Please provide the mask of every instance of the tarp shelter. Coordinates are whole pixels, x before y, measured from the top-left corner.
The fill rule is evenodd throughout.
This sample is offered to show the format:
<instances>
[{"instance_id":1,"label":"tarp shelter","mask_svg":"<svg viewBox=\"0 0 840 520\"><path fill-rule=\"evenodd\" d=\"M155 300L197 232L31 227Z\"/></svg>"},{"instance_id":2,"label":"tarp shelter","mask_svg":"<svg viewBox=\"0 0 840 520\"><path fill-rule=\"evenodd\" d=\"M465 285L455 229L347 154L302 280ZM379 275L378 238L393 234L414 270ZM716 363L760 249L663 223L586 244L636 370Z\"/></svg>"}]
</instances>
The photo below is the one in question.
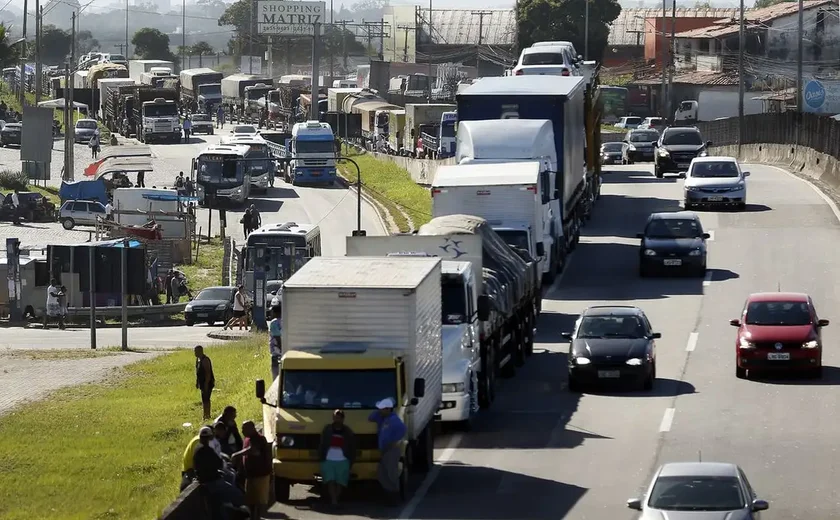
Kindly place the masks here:
<instances>
[{"instance_id":1,"label":"tarp shelter","mask_svg":"<svg viewBox=\"0 0 840 520\"><path fill-rule=\"evenodd\" d=\"M39 107L59 109L64 109L66 101L62 98L45 101L38 103ZM72 105L74 109L88 111L89 108L88 105L78 102L73 101Z\"/></svg>"},{"instance_id":2,"label":"tarp shelter","mask_svg":"<svg viewBox=\"0 0 840 520\"><path fill-rule=\"evenodd\" d=\"M123 145L115 146L105 147L97 160L87 167L85 169L84 175L90 177L98 177L107 173L120 172L127 172L152 171L151 158L151 151L149 145Z\"/></svg>"}]
</instances>

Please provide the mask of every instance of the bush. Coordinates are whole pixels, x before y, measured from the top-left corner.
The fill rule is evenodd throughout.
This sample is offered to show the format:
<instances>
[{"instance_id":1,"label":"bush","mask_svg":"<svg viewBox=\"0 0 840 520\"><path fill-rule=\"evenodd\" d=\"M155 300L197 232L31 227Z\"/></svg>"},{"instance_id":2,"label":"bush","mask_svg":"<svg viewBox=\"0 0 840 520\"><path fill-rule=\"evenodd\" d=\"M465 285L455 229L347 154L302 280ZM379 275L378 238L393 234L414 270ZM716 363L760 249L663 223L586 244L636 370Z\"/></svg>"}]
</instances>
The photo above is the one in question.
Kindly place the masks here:
<instances>
[{"instance_id":1,"label":"bush","mask_svg":"<svg viewBox=\"0 0 840 520\"><path fill-rule=\"evenodd\" d=\"M11 190L18 190L25 191L29 183L29 179L26 175L19 171L3 170L5 171L0 171L0 188Z\"/></svg>"}]
</instances>

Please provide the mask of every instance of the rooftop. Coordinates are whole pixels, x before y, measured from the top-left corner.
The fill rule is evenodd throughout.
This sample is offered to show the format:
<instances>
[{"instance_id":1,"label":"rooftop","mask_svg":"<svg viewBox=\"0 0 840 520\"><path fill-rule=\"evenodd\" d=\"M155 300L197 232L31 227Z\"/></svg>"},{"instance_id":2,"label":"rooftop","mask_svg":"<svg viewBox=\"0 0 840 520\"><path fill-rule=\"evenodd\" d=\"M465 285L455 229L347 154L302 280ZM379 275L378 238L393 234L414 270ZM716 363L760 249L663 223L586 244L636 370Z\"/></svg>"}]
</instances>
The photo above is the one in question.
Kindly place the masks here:
<instances>
[{"instance_id":1,"label":"rooftop","mask_svg":"<svg viewBox=\"0 0 840 520\"><path fill-rule=\"evenodd\" d=\"M719 476L717 477L727 476L738 477L738 467L730 463L704 462L689 462L687 463L669 463L663 465L658 475L660 477L689 476Z\"/></svg>"},{"instance_id":2,"label":"rooftop","mask_svg":"<svg viewBox=\"0 0 840 520\"><path fill-rule=\"evenodd\" d=\"M612 22L608 39L608 45L625 46L644 46L644 33L650 28L646 24L645 18L653 18L662 17L662 8L623 8L618 17ZM677 8L675 16L679 18L689 17L694 18L729 18L737 16L738 9L734 8ZM667 16L671 17L671 9L669 5Z\"/></svg>"},{"instance_id":3,"label":"rooftop","mask_svg":"<svg viewBox=\"0 0 840 520\"><path fill-rule=\"evenodd\" d=\"M510 9L489 9L480 11L488 14L481 16L473 13L478 11L458 9L436 9L432 10L432 43L438 45L477 45L479 41L479 27L482 33L480 40L482 45L500 45L509 46L515 44L516 28L516 22L514 10ZM421 8L420 13L422 19L417 22L425 34L428 34L428 11Z\"/></svg>"},{"instance_id":4,"label":"rooftop","mask_svg":"<svg viewBox=\"0 0 840 520\"><path fill-rule=\"evenodd\" d=\"M737 73L731 72L697 71L689 71L676 74L673 79L674 84L698 85L719 86L738 86L738 78ZM657 85L661 84L661 74L633 81L632 84L637 85Z\"/></svg>"},{"instance_id":5,"label":"rooftop","mask_svg":"<svg viewBox=\"0 0 840 520\"><path fill-rule=\"evenodd\" d=\"M798 2L783 2L775 5L760 9L751 9L745 16L745 30L767 29L767 23L783 17L792 16L798 12ZM676 38L714 39L733 35L739 32L739 21L734 14L715 21L711 26L694 29L676 34ZM803 10L807 10L825 6L834 6L835 2L831 0L803 0Z\"/></svg>"}]
</instances>

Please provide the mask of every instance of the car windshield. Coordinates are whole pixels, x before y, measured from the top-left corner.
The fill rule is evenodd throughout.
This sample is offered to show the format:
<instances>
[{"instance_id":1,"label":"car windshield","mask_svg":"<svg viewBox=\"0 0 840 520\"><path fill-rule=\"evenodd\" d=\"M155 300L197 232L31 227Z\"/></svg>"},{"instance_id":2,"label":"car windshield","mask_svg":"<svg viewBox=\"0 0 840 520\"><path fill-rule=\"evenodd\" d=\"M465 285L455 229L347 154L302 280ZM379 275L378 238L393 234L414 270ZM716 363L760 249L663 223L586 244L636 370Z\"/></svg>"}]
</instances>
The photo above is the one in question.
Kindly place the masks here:
<instances>
[{"instance_id":1,"label":"car windshield","mask_svg":"<svg viewBox=\"0 0 840 520\"><path fill-rule=\"evenodd\" d=\"M628 338L637 339L645 337L645 327L640 317L635 315L622 315L620 316L587 316L582 319L577 334L576 338Z\"/></svg>"},{"instance_id":2,"label":"car windshield","mask_svg":"<svg viewBox=\"0 0 840 520\"><path fill-rule=\"evenodd\" d=\"M654 509L676 511L730 511L742 509L746 506L746 501L743 495L739 481L736 477L713 476L669 476L658 478L651 492L648 506Z\"/></svg>"},{"instance_id":3,"label":"car windshield","mask_svg":"<svg viewBox=\"0 0 840 520\"><path fill-rule=\"evenodd\" d=\"M810 324L812 322L809 306L807 302L753 302L748 305L745 322L749 325L786 326L801 326Z\"/></svg>"},{"instance_id":4,"label":"car windshield","mask_svg":"<svg viewBox=\"0 0 840 520\"><path fill-rule=\"evenodd\" d=\"M205 289L200 292L194 300L229 300L232 294L232 289L214 288Z\"/></svg>"},{"instance_id":5,"label":"car windshield","mask_svg":"<svg viewBox=\"0 0 840 520\"><path fill-rule=\"evenodd\" d=\"M282 385L282 407L288 409L320 409L324 410L347 409L375 409L376 402L389 397L393 399L396 395L396 377L394 369L378 369L376 370L284 370Z\"/></svg>"},{"instance_id":6,"label":"car windshield","mask_svg":"<svg viewBox=\"0 0 840 520\"><path fill-rule=\"evenodd\" d=\"M658 133L654 131L648 132L635 132L631 133L630 138L630 142L653 142L657 141L659 137Z\"/></svg>"},{"instance_id":7,"label":"car windshield","mask_svg":"<svg viewBox=\"0 0 840 520\"><path fill-rule=\"evenodd\" d=\"M620 152L622 149L622 144L620 143L608 143L603 145L603 150L606 152Z\"/></svg>"},{"instance_id":8,"label":"car windshield","mask_svg":"<svg viewBox=\"0 0 840 520\"><path fill-rule=\"evenodd\" d=\"M233 133L244 134L253 134L257 133L257 130L252 126L236 126L233 131Z\"/></svg>"},{"instance_id":9,"label":"car windshield","mask_svg":"<svg viewBox=\"0 0 840 520\"><path fill-rule=\"evenodd\" d=\"M191 118L193 122L206 122L211 121L211 119L209 115L201 114L193 114Z\"/></svg>"},{"instance_id":10,"label":"car windshield","mask_svg":"<svg viewBox=\"0 0 840 520\"><path fill-rule=\"evenodd\" d=\"M95 121L86 121L82 120L84 121L77 121L76 126L76 128L83 129L96 129L97 125Z\"/></svg>"},{"instance_id":11,"label":"car windshield","mask_svg":"<svg viewBox=\"0 0 840 520\"><path fill-rule=\"evenodd\" d=\"M663 139L663 145L702 145L703 143L700 133L696 131L688 130L684 131L671 131L666 133Z\"/></svg>"},{"instance_id":12,"label":"car windshield","mask_svg":"<svg viewBox=\"0 0 840 520\"><path fill-rule=\"evenodd\" d=\"M628 117L626 118L625 119L625 124L632 125L638 125L642 122L640 117Z\"/></svg>"},{"instance_id":13,"label":"car windshield","mask_svg":"<svg viewBox=\"0 0 840 520\"><path fill-rule=\"evenodd\" d=\"M648 120L648 124L652 126L655 126L664 124L664 122L662 118L651 118Z\"/></svg>"},{"instance_id":14,"label":"car windshield","mask_svg":"<svg viewBox=\"0 0 840 520\"><path fill-rule=\"evenodd\" d=\"M731 161L717 161L715 162L695 162L690 173L690 177L705 178L735 178L740 176L736 163Z\"/></svg>"},{"instance_id":15,"label":"car windshield","mask_svg":"<svg viewBox=\"0 0 840 520\"><path fill-rule=\"evenodd\" d=\"M522 59L522 65L565 65L564 55L561 53L547 53L535 53L525 54Z\"/></svg>"},{"instance_id":16,"label":"car windshield","mask_svg":"<svg viewBox=\"0 0 840 520\"><path fill-rule=\"evenodd\" d=\"M696 238L702 236L702 231L697 221L692 219L655 219L650 222L645 232L646 238L664 239Z\"/></svg>"}]
</instances>

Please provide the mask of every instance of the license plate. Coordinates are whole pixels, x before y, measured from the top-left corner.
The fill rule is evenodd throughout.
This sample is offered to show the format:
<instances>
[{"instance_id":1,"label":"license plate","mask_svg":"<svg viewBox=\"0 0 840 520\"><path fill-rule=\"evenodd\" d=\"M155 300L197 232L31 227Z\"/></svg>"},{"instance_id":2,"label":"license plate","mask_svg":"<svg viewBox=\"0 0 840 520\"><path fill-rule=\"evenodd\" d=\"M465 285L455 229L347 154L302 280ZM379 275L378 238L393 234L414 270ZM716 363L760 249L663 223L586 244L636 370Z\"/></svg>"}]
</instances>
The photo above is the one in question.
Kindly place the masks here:
<instances>
[{"instance_id":1,"label":"license plate","mask_svg":"<svg viewBox=\"0 0 840 520\"><path fill-rule=\"evenodd\" d=\"M711 202L718 202L723 200L723 197L717 196L711 196L713 197L708 197L707 200Z\"/></svg>"},{"instance_id":2,"label":"license plate","mask_svg":"<svg viewBox=\"0 0 840 520\"><path fill-rule=\"evenodd\" d=\"M312 176L319 176L321 175L321 171L313 171L312 174Z\"/></svg>"},{"instance_id":3,"label":"license plate","mask_svg":"<svg viewBox=\"0 0 840 520\"><path fill-rule=\"evenodd\" d=\"M790 358L790 353L779 353L773 352L767 354L767 359L770 360L789 360Z\"/></svg>"},{"instance_id":4,"label":"license plate","mask_svg":"<svg viewBox=\"0 0 840 520\"><path fill-rule=\"evenodd\" d=\"M665 266L678 266L682 265L682 260L680 259L665 259L663 263L664 263Z\"/></svg>"},{"instance_id":5,"label":"license plate","mask_svg":"<svg viewBox=\"0 0 840 520\"><path fill-rule=\"evenodd\" d=\"M598 377L601 378L608 378L612 379L616 378L620 378L620 371L598 371Z\"/></svg>"},{"instance_id":6,"label":"license plate","mask_svg":"<svg viewBox=\"0 0 840 520\"><path fill-rule=\"evenodd\" d=\"M201 318L205 318L208 317L208 313L197 313L197 317Z\"/></svg>"},{"instance_id":7,"label":"license plate","mask_svg":"<svg viewBox=\"0 0 840 520\"><path fill-rule=\"evenodd\" d=\"M678 168L685 168L687 169L690 165L690 163L679 163L678 166Z\"/></svg>"}]
</instances>

